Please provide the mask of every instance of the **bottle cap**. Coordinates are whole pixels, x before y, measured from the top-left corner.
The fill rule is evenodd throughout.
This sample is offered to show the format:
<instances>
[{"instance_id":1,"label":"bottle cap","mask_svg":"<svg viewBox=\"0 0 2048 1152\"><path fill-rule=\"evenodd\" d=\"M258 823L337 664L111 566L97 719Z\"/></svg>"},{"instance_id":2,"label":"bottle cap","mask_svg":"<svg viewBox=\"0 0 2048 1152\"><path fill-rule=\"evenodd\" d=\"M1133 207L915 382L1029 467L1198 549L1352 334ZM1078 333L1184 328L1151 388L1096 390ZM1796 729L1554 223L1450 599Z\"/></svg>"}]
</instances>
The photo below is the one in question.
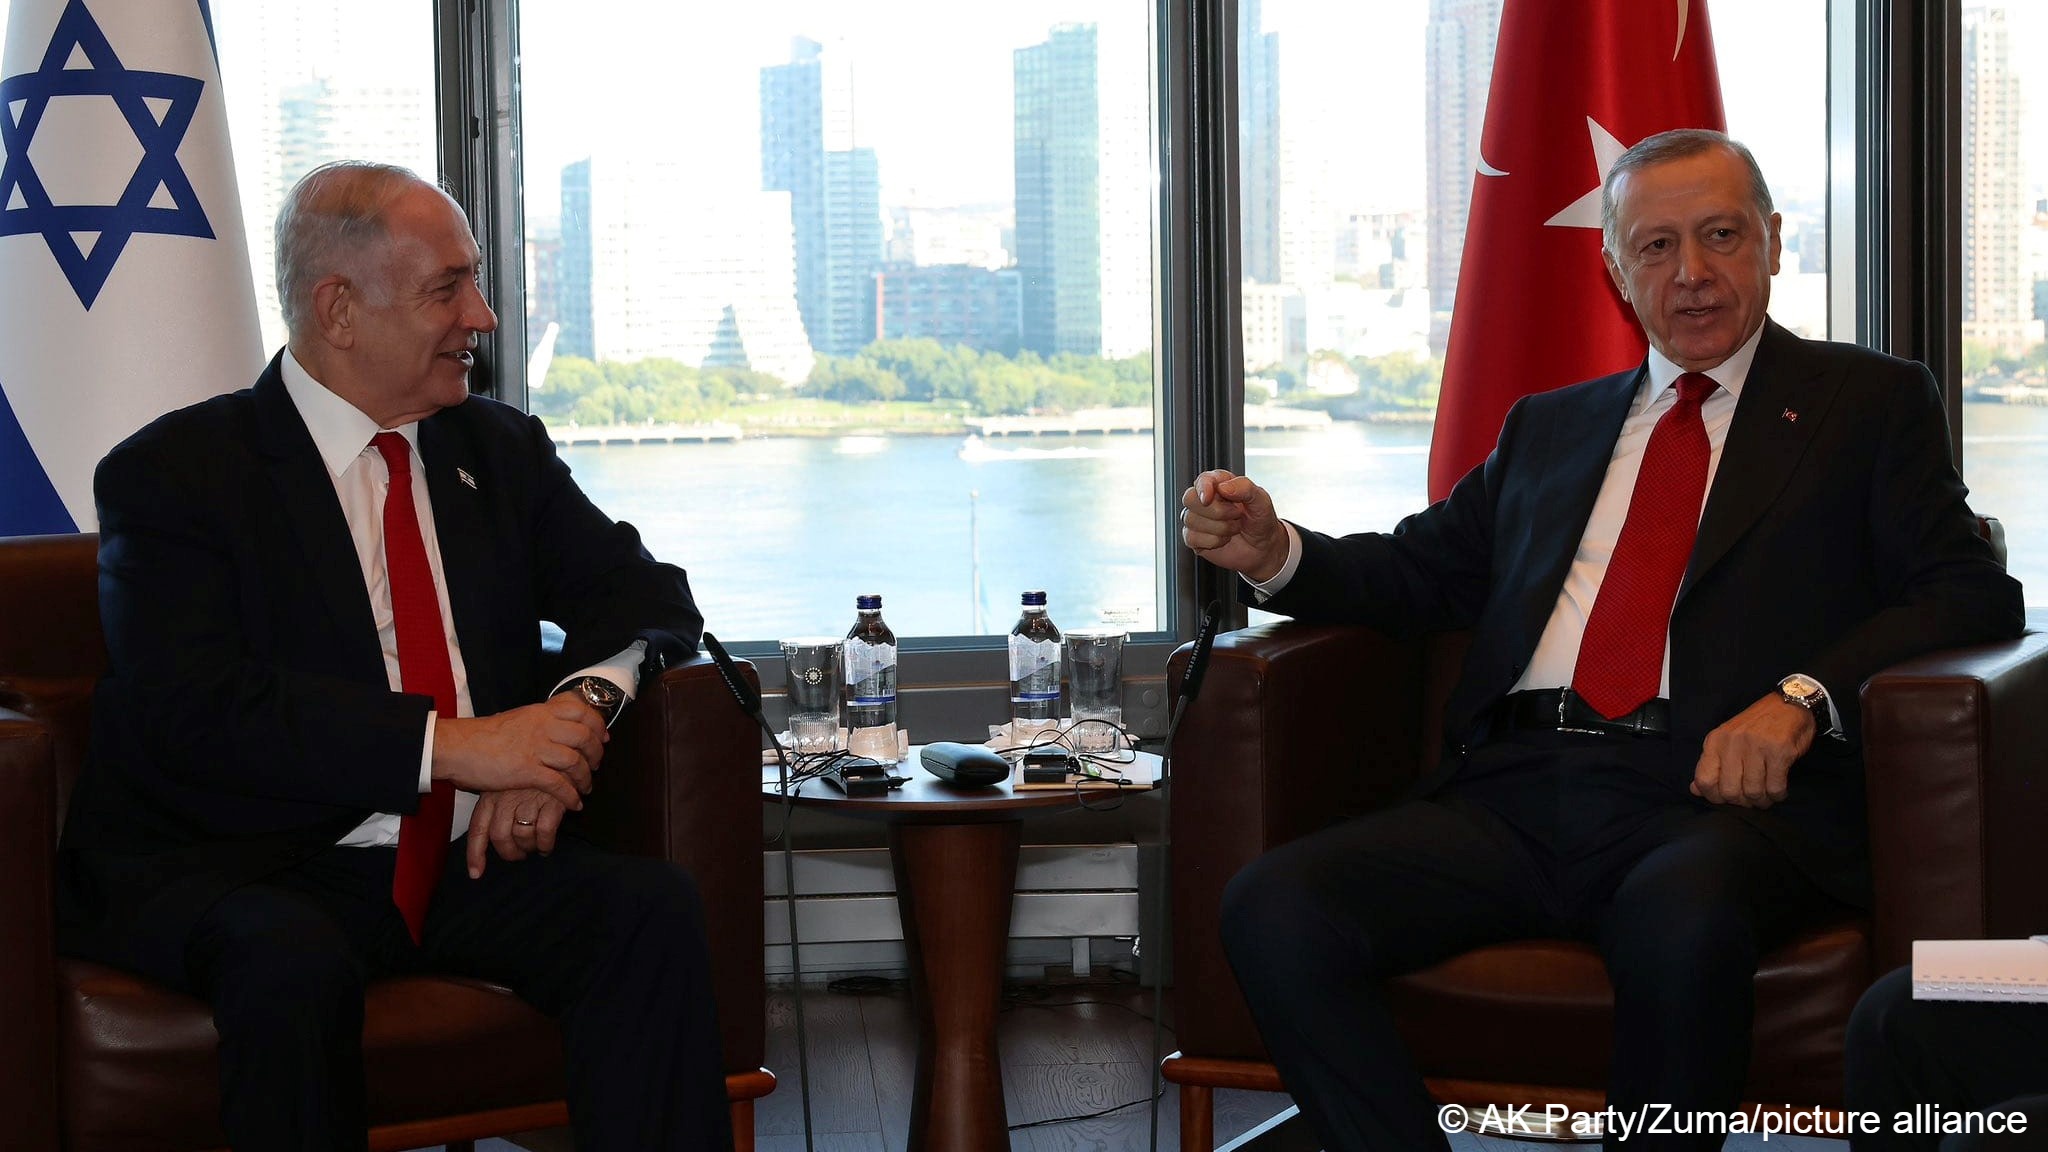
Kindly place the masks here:
<instances>
[{"instance_id":1,"label":"bottle cap","mask_svg":"<svg viewBox=\"0 0 2048 1152\"><path fill-rule=\"evenodd\" d=\"M1021 601L1024 606L1045 606L1047 602L1047 594L1043 591L1027 591L1022 594Z\"/></svg>"},{"instance_id":2,"label":"bottle cap","mask_svg":"<svg viewBox=\"0 0 2048 1152\"><path fill-rule=\"evenodd\" d=\"M859 594L857 598L857 610L880 610L882 606L882 598L880 594Z\"/></svg>"}]
</instances>

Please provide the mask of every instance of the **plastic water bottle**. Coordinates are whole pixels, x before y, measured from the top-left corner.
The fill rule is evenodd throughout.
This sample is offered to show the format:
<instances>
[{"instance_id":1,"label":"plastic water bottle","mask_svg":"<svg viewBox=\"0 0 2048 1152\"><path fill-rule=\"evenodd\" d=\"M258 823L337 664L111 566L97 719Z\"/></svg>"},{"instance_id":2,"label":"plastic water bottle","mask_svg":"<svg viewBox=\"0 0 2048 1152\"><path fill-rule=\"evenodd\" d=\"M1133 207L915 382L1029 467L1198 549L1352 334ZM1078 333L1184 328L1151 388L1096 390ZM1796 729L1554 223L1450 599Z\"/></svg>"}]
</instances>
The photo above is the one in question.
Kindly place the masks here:
<instances>
[{"instance_id":1,"label":"plastic water bottle","mask_svg":"<svg viewBox=\"0 0 2048 1152\"><path fill-rule=\"evenodd\" d=\"M843 647L844 678L847 696L848 752L892 764L899 758L897 727L897 646L894 634L881 617L882 599L877 593L857 596L857 621L847 635Z\"/></svg>"},{"instance_id":2,"label":"plastic water bottle","mask_svg":"<svg viewBox=\"0 0 2048 1152\"><path fill-rule=\"evenodd\" d=\"M1013 740L1025 741L1038 731L1056 728L1060 711L1061 634L1048 617L1045 591L1029 591L1022 594L1022 614L1008 639Z\"/></svg>"}]
</instances>

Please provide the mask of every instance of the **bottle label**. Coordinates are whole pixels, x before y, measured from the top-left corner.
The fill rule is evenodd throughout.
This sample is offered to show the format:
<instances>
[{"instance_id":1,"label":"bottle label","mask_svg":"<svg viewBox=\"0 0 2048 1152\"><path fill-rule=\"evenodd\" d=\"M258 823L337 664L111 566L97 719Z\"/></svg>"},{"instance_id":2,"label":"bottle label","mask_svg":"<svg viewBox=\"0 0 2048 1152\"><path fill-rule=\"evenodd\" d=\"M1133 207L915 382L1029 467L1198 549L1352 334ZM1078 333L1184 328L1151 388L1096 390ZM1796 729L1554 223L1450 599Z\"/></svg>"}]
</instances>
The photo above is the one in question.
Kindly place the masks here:
<instances>
[{"instance_id":1,"label":"bottle label","mask_svg":"<svg viewBox=\"0 0 2048 1152\"><path fill-rule=\"evenodd\" d=\"M896 653L893 647L859 644L850 642L845 645L843 661L846 683L857 688L865 682L886 670L893 670L897 662Z\"/></svg>"},{"instance_id":2,"label":"bottle label","mask_svg":"<svg viewBox=\"0 0 2048 1152\"><path fill-rule=\"evenodd\" d=\"M1050 696L1055 699L1061 648L1058 641L1035 641L1013 636L1009 644L1009 673L1011 681L1027 681L1049 667L1052 671L1051 679L1056 689Z\"/></svg>"}]
</instances>

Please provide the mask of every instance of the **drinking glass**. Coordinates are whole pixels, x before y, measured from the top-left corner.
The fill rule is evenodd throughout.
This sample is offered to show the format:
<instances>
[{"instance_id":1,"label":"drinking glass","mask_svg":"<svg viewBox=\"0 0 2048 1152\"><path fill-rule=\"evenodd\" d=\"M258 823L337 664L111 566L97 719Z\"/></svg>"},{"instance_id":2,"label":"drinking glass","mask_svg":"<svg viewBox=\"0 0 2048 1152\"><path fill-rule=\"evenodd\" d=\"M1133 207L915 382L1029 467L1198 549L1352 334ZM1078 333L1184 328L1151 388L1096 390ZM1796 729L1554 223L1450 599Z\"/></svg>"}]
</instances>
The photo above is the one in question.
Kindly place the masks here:
<instances>
[{"instance_id":1,"label":"drinking glass","mask_svg":"<svg viewBox=\"0 0 2048 1152\"><path fill-rule=\"evenodd\" d=\"M817 636L785 639L780 644L785 662L787 690L790 706L788 727L792 752L799 754L834 751L838 741L841 676L842 641L838 638Z\"/></svg>"},{"instance_id":2,"label":"drinking glass","mask_svg":"<svg viewBox=\"0 0 2048 1152\"><path fill-rule=\"evenodd\" d=\"M1119 747L1123 715L1121 689L1122 662L1127 635L1122 629L1104 628L1070 629L1065 636L1065 658L1069 687L1073 746L1080 752L1109 752Z\"/></svg>"}]
</instances>

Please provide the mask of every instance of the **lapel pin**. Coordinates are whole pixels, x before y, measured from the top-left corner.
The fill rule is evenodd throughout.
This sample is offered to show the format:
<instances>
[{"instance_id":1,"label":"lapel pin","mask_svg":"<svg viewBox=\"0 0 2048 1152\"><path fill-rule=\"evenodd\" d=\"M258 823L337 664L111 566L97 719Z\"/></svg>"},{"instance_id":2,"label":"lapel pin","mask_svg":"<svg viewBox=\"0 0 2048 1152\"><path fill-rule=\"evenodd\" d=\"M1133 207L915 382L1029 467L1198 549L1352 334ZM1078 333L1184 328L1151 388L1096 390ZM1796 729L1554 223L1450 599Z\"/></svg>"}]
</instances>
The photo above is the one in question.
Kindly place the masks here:
<instances>
[{"instance_id":1,"label":"lapel pin","mask_svg":"<svg viewBox=\"0 0 2048 1152\"><path fill-rule=\"evenodd\" d=\"M1799 414L1796 410L1789 408L1785 408L1781 414L1783 419L1789 423L1796 423L1799 418Z\"/></svg>"},{"instance_id":2,"label":"lapel pin","mask_svg":"<svg viewBox=\"0 0 2048 1152\"><path fill-rule=\"evenodd\" d=\"M476 490L478 486L474 478L470 473L459 467L456 469L459 481L472 490ZM1790 418L1789 409L1788 411L1788 418Z\"/></svg>"}]
</instances>

